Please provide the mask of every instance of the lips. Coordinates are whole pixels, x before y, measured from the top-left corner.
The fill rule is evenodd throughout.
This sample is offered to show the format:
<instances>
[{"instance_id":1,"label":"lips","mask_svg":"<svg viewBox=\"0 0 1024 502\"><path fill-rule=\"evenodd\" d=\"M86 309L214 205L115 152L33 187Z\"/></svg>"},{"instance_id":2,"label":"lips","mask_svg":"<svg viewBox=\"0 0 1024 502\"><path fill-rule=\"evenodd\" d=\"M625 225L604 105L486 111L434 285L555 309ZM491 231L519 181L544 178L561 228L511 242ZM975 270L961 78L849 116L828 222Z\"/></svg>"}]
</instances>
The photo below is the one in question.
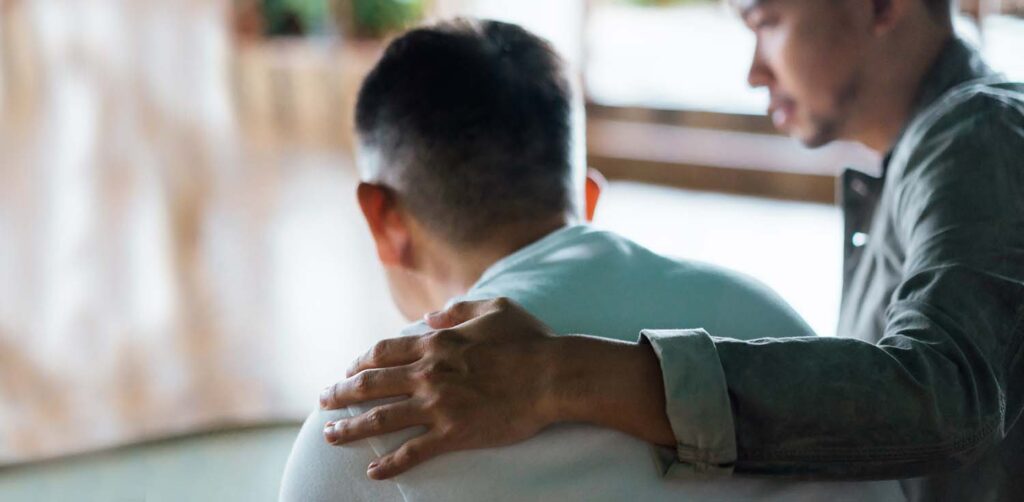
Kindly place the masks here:
<instances>
[{"instance_id":1,"label":"lips","mask_svg":"<svg viewBox=\"0 0 1024 502\"><path fill-rule=\"evenodd\" d=\"M768 114L776 128L783 129L791 123L795 109L795 102L791 99L772 95L768 110Z\"/></svg>"}]
</instances>

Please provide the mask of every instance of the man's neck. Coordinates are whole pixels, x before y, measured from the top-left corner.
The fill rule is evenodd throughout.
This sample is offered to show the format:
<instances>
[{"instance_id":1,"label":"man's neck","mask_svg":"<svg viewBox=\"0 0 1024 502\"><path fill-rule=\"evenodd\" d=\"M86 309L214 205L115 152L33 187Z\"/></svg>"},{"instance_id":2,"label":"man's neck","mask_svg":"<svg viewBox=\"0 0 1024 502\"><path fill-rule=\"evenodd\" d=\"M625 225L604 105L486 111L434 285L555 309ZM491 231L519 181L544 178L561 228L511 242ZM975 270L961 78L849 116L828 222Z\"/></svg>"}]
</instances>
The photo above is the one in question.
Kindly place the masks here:
<instances>
[{"instance_id":1,"label":"man's neck","mask_svg":"<svg viewBox=\"0 0 1024 502\"><path fill-rule=\"evenodd\" d=\"M894 34L888 46L902 49L883 53L877 73L873 76L865 101L864 114L859 122L864 125L851 135L852 139L882 154L892 149L908 121L912 120L915 106L926 76L938 59L944 47L953 35L951 28L930 25L919 27L909 27ZM917 21L924 24L929 21Z\"/></svg>"},{"instance_id":2,"label":"man's neck","mask_svg":"<svg viewBox=\"0 0 1024 502\"><path fill-rule=\"evenodd\" d=\"M474 245L461 247L439 246L434 248L433 258L430 262L427 273L434 277L433 283L438 288L437 297L450 298L463 295L477 283L482 275L498 261L545 237L550 234L573 223L573 219L564 215L558 215L542 221L532 221L495 227L492 233L496 238Z\"/></svg>"}]
</instances>

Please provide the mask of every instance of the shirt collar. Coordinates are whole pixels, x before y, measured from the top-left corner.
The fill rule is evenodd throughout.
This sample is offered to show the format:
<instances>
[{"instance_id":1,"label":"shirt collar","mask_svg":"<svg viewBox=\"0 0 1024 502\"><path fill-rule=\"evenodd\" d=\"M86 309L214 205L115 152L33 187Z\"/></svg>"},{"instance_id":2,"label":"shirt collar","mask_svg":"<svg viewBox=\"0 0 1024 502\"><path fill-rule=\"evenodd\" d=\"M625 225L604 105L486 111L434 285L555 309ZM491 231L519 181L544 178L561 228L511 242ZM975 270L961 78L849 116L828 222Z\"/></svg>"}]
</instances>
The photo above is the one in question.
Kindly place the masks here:
<instances>
[{"instance_id":1,"label":"shirt collar","mask_svg":"<svg viewBox=\"0 0 1024 502\"><path fill-rule=\"evenodd\" d=\"M912 108L911 117L904 126L893 145L898 145L915 117L919 116L922 112L938 101L947 91L965 82L992 76L996 74L983 60L978 50L957 36L952 36L945 44L939 55L923 78ZM882 165L884 174L892 154L892 149L885 156Z\"/></svg>"},{"instance_id":2,"label":"shirt collar","mask_svg":"<svg viewBox=\"0 0 1024 502\"><path fill-rule=\"evenodd\" d=\"M474 291L503 273L534 257L543 255L554 248L560 247L564 241L570 240L587 231L589 225L581 224L571 224L554 231L534 242L500 259L487 268L478 280L468 291Z\"/></svg>"}]
</instances>

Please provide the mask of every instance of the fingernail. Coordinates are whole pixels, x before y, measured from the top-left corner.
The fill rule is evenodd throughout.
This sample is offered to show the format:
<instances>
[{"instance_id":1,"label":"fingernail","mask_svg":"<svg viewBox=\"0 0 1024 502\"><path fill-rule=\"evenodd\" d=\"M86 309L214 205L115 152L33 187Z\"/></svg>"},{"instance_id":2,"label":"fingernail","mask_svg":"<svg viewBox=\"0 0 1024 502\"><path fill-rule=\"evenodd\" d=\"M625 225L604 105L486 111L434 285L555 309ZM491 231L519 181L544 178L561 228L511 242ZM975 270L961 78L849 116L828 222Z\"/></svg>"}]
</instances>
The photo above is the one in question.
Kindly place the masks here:
<instances>
[{"instance_id":1,"label":"fingernail","mask_svg":"<svg viewBox=\"0 0 1024 502\"><path fill-rule=\"evenodd\" d=\"M333 388L329 386L324 388L321 392L319 396L319 404L322 409L326 409L329 403L329 399Z\"/></svg>"},{"instance_id":2,"label":"fingernail","mask_svg":"<svg viewBox=\"0 0 1024 502\"><path fill-rule=\"evenodd\" d=\"M428 321L440 315L442 311L433 311L435 312L431 312L424 315L424 321Z\"/></svg>"},{"instance_id":3,"label":"fingernail","mask_svg":"<svg viewBox=\"0 0 1024 502\"><path fill-rule=\"evenodd\" d=\"M375 461L368 465L367 474L371 479L377 479L380 473L379 469L379 465L377 461Z\"/></svg>"},{"instance_id":4,"label":"fingernail","mask_svg":"<svg viewBox=\"0 0 1024 502\"><path fill-rule=\"evenodd\" d=\"M337 439L337 434L335 430L335 422L330 421L325 424L323 432L324 436L328 443L334 444Z\"/></svg>"}]
</instances>

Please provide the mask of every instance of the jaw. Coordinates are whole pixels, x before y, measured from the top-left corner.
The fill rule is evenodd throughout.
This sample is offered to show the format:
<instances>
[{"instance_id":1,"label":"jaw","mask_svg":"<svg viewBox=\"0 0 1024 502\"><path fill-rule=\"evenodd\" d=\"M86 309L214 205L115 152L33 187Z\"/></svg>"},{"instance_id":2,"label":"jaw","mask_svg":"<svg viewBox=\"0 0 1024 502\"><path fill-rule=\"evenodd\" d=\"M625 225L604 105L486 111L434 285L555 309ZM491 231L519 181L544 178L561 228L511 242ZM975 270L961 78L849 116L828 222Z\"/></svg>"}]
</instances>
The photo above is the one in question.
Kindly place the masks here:
<instances>
[{"instance_id":1,"label":"jaw","mask_svg":"<svg viewBox=\"0 0 1024 502\"><path fill-rule=\"evenodd\" d=\"M836 133L836 126L832 123L823 123L819 122L807 130L801 133L791 134L807 148L816 148L824 146L838 139L840 139Z\"/></svg>"},{"instance_id":2,"label":"jaw","mask_svg":"<svg viewBox=\"0 0 1024 502\"><path fill-rule=\"evenodd\" d=\"M809 148L817 148L837 140L857 140L850 136L861 112L865 107L861 105L864 101L863 86L856 73L834 93L826 106L820 108L828 111L820 112L798 110L798 123L788 133Z\"/></svg>"},{"instance_id":3,"label":"jaw","mask_svg":"<svg viewBox=\"0 0 1024 502\"><path fill-rule=\"evenodd\" d=\"M424 314L437 310L433 300L434 294L423 275L410 270L396 267L386 267L385 272L389 290L393 303L405 319L411 323L422 318Z\"/></svg>"}]
</instances>

